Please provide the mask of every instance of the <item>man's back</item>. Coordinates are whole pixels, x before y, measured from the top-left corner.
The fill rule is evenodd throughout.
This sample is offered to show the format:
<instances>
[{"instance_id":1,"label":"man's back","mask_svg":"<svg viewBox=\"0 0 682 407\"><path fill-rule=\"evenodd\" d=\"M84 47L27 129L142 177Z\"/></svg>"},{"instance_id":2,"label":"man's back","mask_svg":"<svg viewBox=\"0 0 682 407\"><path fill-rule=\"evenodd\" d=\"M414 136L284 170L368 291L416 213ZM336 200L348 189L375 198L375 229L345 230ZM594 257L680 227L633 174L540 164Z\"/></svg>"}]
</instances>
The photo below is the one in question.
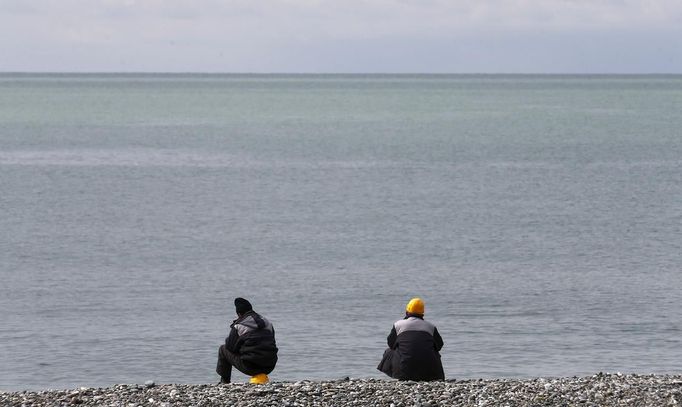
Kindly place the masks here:
<instances>
[{"instance_id":1,"label":"man's back","mask_svg":"<svg viewBox=\"0 0 682 407\"><path fill-rule=\"evenodd\" d=\"M398 366L394 366L395 378L407 380L424 380L445 379L438 351L442 348L443 344L435 326L431 323L415 316L411 316L406 319L399 320L394 325L396 339L392 342L389 335L389 346L397 351L399 357L397 361Z\"/></svg>"},{"instance_id":2,"label":"man's back","mask_svg":"<svg viewBox=\"0 0 682 407\"><path fill-rule=\"evenodd\" d=\"M253 311L249 311L233 322L232 326L232 330L226 344L228 350L240 354L243 361L249 365L267 368L274 367L277 361L277 355L278 349L276 345L274 328L268 320L257 313Z\"/></svg>"}]
</instances>

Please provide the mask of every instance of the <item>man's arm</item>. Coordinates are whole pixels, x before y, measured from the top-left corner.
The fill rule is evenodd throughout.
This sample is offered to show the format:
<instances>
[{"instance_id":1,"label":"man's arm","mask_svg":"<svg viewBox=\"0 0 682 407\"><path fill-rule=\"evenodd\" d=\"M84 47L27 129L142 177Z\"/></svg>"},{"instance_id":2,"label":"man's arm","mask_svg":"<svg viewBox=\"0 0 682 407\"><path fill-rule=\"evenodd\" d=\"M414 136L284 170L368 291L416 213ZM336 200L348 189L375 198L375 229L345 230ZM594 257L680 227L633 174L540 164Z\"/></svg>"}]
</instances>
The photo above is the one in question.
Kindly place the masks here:
<instances>
[{"instance_id":1,"label":"man's arm","mask_svg":"<svg viewBox=\"0 0 682 407\"><path fill-rule=\"evenodd\" d=\"M395 349L395 347L397 339L397 333L395 327L396 326L393 326L391 331L387 338L387 341L389 348L394 349Z\"/></svg>"},{"instance_id":2,"label":"man's arm","mask_svg":"<svg viewBox=\"0 0 682 407\"><path fill-rule=\"evenodd\" d=\"M444 345L443 340L438 331L437 328L434 327L434 332L433 334L435 347L436 351L440 351Z\"/></svg>"},{"instance_id":3,"label":"man's arm","mask_svg":"<svg viewBox=\"0 0 682 407\"><path fill-rule=\"evenodd\" d=\"M234 353L238 352L238 344L239 336L237 331L236 328L232 327L228 336L225 341L225 347L230 351Z\"/></svg>"}]
</instances>

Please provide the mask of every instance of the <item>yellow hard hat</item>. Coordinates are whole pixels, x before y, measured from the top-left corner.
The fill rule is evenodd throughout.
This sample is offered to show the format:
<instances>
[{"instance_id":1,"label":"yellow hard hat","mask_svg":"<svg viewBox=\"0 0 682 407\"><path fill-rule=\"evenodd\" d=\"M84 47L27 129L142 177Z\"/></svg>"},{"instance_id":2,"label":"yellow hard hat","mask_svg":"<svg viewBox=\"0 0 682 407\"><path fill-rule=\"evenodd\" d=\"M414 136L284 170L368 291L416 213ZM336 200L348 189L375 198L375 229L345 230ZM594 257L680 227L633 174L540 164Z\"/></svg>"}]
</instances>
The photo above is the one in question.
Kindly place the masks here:
<instances>
[{"instance_id":1,"label":"yellow hard hat","mask_svg":"<svg viewBox=\"0 0 682 407\"><path fill-rule=\"evenodd\" d=\"M425 305L422 299L416 297L411 299L408 303L406 307L406 312L410 313L411 314L415 314L424 315Z\"/></svg>"},{"instance_id":2,"label":"yellow hard hat","mask_svg":"<svg viewBox=\"0 0 682 407\"><path fill-rule=\"evenodd\" d=\"M267 374L261 373L251 377L249 383L254 384L264 384L269 382L269 379Z\"/></svg>"}]
</instances>

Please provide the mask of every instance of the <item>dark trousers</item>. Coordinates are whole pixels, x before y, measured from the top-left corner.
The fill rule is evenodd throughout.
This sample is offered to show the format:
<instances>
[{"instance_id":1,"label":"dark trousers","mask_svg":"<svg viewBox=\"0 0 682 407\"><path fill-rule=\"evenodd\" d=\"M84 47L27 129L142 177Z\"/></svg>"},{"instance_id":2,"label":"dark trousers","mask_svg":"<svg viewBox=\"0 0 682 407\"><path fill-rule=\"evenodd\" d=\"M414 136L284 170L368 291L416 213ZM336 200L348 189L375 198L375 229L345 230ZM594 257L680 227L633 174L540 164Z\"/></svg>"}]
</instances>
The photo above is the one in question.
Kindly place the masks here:
<instances>
[{"instance_id":1,"label":"dark trousers","mask_svg":"<svg viewBox=\"0 0 682 407\"><path fill-rule=\"evenodd\" d=\"M391 377L400 380L428 381L437 380L444 380L444 374L439 354L436 354L437 358L433 359L429 362L428 360L417 360L417 363L403 363L401 356L397 349L392 349L388 348L385 351L381 361L377 368L379 370Z\"/></svg>"},{"instance_id":2,"label":"dark trousers","mask_svg":"<svg viewBox=\"0 0 682 407\"><path fill-rule=\"evenodd\" d=\"M231 382L231 374L233 366L246 375L253 376L263 372L263 369L255 369L251 366L247 366L241 359L240 355L229 351L224 345L219 346L218 361L216 371L222 378L222 382L227 383Z\"/></svg>"},{"instance_id":3,"label":"dark trousers","mask_svg":"<svg viewBox=\"0 0 682 407\"><path fill-rule=\"evenodd\" d=\"M401 374L400 374L399 370L400 366L399 363L394 363L394 358L400 357L396 353L396 351L390 348L387 348L384 353L382 359L379 364L377 369L381 371L390 377L395 378L399 378Z\"/></svg>"}]
</instances>

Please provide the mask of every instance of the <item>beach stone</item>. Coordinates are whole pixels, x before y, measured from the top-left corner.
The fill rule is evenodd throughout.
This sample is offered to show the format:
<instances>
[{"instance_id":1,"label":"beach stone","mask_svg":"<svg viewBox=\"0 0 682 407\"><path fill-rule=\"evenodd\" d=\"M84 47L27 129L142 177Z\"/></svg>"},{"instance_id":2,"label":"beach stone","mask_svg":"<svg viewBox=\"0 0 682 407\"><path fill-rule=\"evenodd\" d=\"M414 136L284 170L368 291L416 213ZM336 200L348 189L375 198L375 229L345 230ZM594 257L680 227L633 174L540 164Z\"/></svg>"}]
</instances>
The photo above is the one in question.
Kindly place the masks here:
<instances>
[{"instance_id":1,"label":"beach stone","mask_svg":"<svg viewBox=\"0 0 682 407\"><path fill-rule=\"evenodd\" d=\"M244 383L200 385L156 385L149 387L134 385L116 385L103 389L53 390L34 392L0 392L0 406L66 406L71 405L125 407L142 406L184 407L197 406L326 406L379 406L390 407L463 405L468 406L600 406L604 405L679 406L682 401L682 375L620 375L603 373L587 377L523 379L485 379L432 382L405 382L377 379L324 381L272 382L257 388Z\"/></svg>"}]
</instances>

